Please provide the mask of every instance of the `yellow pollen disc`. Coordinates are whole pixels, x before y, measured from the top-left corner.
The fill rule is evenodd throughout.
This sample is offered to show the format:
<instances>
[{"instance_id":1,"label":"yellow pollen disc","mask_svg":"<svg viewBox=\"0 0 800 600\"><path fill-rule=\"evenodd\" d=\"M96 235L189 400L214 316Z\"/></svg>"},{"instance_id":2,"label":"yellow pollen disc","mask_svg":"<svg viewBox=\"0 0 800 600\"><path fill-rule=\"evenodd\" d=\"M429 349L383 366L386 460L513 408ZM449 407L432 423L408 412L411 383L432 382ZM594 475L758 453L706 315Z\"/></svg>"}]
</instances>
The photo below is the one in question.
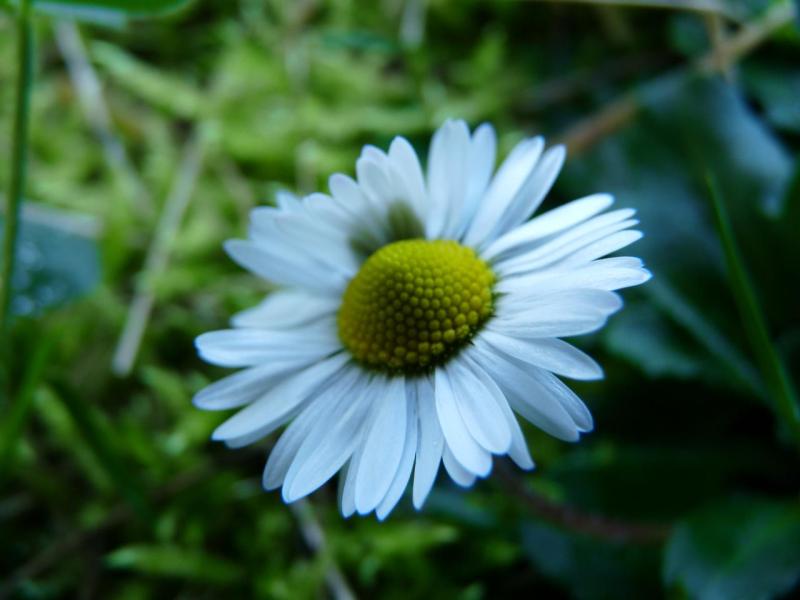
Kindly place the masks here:
<instances>
[{"instance_id":1,"label":"yellow pollen disc","mask_svg":"<svg viewBox=\"0 0 800 600\"><path fill-rule=\"evenodd\" d=\"M471 249L449 240L424 240L414 239L395 242L383 247L368 258L346 289L338 316L338 327L340 339L356 360L372 368L390 372L417 373L444 362L467 343L492 313L494 275L487 264Z\"/></svg>"}]
</instances>

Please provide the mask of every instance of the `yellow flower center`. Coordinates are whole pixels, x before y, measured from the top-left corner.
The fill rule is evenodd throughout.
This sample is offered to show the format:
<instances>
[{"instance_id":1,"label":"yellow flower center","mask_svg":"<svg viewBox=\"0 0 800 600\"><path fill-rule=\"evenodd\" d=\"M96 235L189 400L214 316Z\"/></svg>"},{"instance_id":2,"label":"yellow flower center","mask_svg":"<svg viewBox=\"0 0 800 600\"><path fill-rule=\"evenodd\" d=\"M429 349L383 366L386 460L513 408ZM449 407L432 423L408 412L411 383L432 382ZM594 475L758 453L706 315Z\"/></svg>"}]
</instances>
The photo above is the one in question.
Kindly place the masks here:
<instances>
[{"instance_id":1,"label":"yellow flower center","mask_svg":"<svg viewBox=\"0 0 800 600\"><path fill-rule=\"evenodd\" d=\"M487 264L471 249L449 240L426 240L414 239L394 242L383 247L369 257L347 287L338 316L339 337L357 361L371 368L396 373L419 373L444 362L467 343L492 313L494 275Z\"/></svg>"}]
</instances>

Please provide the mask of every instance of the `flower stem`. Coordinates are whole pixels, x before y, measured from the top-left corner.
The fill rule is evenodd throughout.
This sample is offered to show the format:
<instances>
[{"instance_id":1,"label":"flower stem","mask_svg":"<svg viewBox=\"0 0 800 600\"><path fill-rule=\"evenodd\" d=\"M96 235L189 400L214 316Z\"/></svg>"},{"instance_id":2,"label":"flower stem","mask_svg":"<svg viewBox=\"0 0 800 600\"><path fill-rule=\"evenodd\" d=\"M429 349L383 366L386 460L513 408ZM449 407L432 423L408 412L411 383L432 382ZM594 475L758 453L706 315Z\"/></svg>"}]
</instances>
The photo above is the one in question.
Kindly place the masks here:
<instances>
[{"instance_id":1,"label":"flower stem","mask_svg":"<svg viewBox=\"0 0 800 600\"><path fill-rule=\"evenodd\" d=\"M0 291L0 351L3 365L2 382L10 400L11 378L11 371L10 361L12 357L10 335L10 310L13 290L12 281L16 250L20 209L24 192L27 167L28 139L28 131L33 70L34 39L31 18L31 0L20 0L17 18L17 76L11 154L9 187L6 202L3 240L2 287Z\"/></svg>"},{"instance_id":2,"label":"flower stem","mask_svg":"<svg viewBox=\"0 0 800 600\"><path fill-rule=\"evenodd\" d=\"M773 399L773 406L778 416L790 430L796 443L800 446L800 412L798 408L798 397L786 368L770 338L764 314L756 295L754 286L747 272L735 238L728 213L714 178L709 176L707 181L717 229L723 249L731 287L743 324L763 376Z\"/></svg>"}]
</instances>

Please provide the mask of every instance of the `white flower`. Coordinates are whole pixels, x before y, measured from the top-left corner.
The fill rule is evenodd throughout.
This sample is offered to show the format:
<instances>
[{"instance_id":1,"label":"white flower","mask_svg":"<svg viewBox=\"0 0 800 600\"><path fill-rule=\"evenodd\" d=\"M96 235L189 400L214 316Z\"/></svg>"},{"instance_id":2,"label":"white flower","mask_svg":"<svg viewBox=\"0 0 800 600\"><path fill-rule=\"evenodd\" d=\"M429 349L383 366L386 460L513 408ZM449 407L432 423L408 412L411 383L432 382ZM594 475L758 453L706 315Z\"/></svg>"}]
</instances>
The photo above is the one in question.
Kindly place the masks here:
<instances>
[{"instance_id":1,"label":"white flower","mask_svg":"<svg viewBox=\"0 0 800 600\"><path fill-rule=\"evenodd\" d=\"M494 174L496 143L493 127L484 124L471 133L464 121L448 121L433 135L426 178L411 144L397 136L386 153L367 145L356 163L357 180L337 173L330 178L330 195L316 193L301 199L280 193L277 206L253 210L248 239L228 241L225 249L241 266L282 287L259 305L234 316L231 329L203 334L195 342L202 358L216 365L246 369L202 389L193 400L201 409L220 410L244 407L216 429L212 437L236 448L249 444L289 423L269 456L262 480L266 490L281 487L286 503L310 494L342 469L340 496L343 515L375 511L382 520L399 501L413 473L413 505L420 509L433 485L441 461L454 482L465 487L490 473L493 455L507 455L525 470L534 466L514 412L560 440L573 441L594 427L589 409L556 375L579 380L601 379L603 371L593 359L559 338L596 331L623 303L614 290L643 283L651 277L637 257L601 258L641 238L630 208L603 213L614 201L608 194L590 195L528 220L548 193L565 159L561 145L546 150L541 136L520 142Z\"/></svg>"}]
</instances>

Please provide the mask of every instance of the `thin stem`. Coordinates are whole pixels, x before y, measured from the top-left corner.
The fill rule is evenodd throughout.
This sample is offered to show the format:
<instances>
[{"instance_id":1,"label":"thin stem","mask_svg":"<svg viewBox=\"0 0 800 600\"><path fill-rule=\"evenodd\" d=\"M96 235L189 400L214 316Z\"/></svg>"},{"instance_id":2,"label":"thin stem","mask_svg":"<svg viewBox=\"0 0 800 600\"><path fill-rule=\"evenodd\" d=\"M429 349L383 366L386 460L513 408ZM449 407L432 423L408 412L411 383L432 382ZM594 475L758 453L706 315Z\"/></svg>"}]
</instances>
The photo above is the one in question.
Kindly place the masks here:
<instances>
[{"instance_id":1,"label":"thin stem","mask_svg":"<svg viewBox=\"0 0 800 600\"><path fill-rule=\"evenodd\" d=\"M709 177L707 181L714 214L715 222L723 249L731 288L747 335L754 352L763 376L772 396L774 408L778 416L789 428L797 444L800 445L800 412L798 408L798 397L793 387L788 371L770 338L765 317L756 295L754 285L745 268L741 253L737 244L726 207L713 177Z\"/></svg>"},{"instance_id":2,"label":"thin stem","mask_svg":"<svg viewBox=\"0 0 800 600\"><path fill-rule=\"evenodd\" d=\"M306 543L313 552L328 560L325 576L329 591L335 600L354 600L355 596L347 581L330 554L324 531L312 504L308 500L302 499L288 505L298 521L301 533Z\"/></svg>"},{"instance_id":3,"label":"thin stem","mask_svg":"<svg viewBox=\"0 0 800 600\"><path fill-rule=\"evenodd\" d=\"M566 530L610 542L642 544L661 544L668 538L671 529L670 524L637 522L630 522L601 515L583 512L573 507L558 504L538 494L526 486L523 481L508 465L501 462L497 465L496 473L501 485L542 519Z\"/></svg>"},{"instance_id":4,"label":"thin stem","mask_svg":"<svg viewBox=\"0 0 800 600\"><path fill-rule=\"evenodd\" d=\"M30 110L30 99L33 76L33 59L34 43L31 17L30 0L21 0L17 20L17 57L18 73L16 87L9 184L4 223L2 275L2 290L0 290L0 355L3 365L2 382L9 400L11 396L11 368L10 361L12 357L10 337L10 311L12 295L12 281L15 259L20 208L25 187L27 167L29 114Z\"/></svg>"}]
</instances>

